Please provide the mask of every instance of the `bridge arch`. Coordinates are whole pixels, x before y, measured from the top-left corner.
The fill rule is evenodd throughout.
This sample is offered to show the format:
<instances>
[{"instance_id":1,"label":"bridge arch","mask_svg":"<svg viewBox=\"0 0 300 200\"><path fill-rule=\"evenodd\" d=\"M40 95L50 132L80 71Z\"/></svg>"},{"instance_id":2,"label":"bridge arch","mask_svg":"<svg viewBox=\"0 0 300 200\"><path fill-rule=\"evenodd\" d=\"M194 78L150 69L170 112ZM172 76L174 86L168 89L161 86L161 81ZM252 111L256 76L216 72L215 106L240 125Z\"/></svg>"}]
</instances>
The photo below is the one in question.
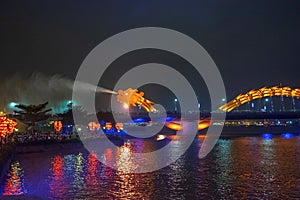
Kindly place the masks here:
<instances>
[{"instance_id":1,"label":"bridge arch","mask_svg":"<svg viewBox=\"0 0 300 200\"><path fill-rule=\"evenodd\" d=\"M278 96L293 97L300 98L300 90L299 88L293 89L290 87L281 87L275 86L270 88L264 87L257 90L251 90L247 93L238 95L238 96L229 102L223 105L218 109L221 111L226 112L230 112L236 108L240 106L253 100L268 97ZM199 120L198 125L198 130L202 130L210 126L211 122L210 118L205 118L207 119ZM180 121L173 121L169 122L166 122L165 125L169 128L177 131L181 129L181 125Z\"/></svg>"},{"instance_id":2,"label":"bridge arch","mask_svg":"<svg viewBox=\"0 0 300 200\"><path fill-rule=\"evenodd\" d=\"M300 98L300 89L296 88L297 89L293 89L290 87L279 87L275 86L270 88L264 87L257 90L251 90L245 94L241 94L239 95L229 102L223 105L219 108L219 110L225 112L229 112L240 106L253 100L262 98L267 97L279 96L292 97Z\"/></svg>"}]
</instances>

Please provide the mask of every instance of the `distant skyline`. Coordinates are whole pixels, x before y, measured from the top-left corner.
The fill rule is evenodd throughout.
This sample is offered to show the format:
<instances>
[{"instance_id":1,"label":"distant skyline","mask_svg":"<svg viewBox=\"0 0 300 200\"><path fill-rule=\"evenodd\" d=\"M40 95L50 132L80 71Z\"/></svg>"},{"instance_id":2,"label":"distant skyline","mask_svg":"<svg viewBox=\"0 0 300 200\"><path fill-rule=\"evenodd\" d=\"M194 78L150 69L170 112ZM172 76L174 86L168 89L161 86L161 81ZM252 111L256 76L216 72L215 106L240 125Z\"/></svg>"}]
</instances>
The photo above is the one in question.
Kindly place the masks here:
<instances>
[{"instance_id":1,"label":"distant skyline","mask_svg":"<svg viewBox=\"0 0 300 200\"><path fill-rule=\"evenodd\" d=\"M0 56L1 78L10 77L16 74L23 76L33 73L41 73L51 76L56 74L65 76L73 80L82 61L94 47L107 38L122 31L133 28L153 26L173 29L188 35L200 43L212 57L221 72L227 91L228 99L232 99L237 95L248 91L253 88L283 84L293 87L300 87L300 61L299 57L300 41L299 37L300 33L300 2L295 0L285 1L261 1L257 0L246 2L236 0L222 1L217 0L207 1L180 1L176 0L156 1L87 1L26 1L4 0L0 2L0 23L1 27L0 38ZM150 61L155 61L165 63L177 69L186 69L187 63L165 52L151 51L135 52L127 56L123 56L111 65L111 69L103 79L103 86L110 88L121 74L135 65ZM185 74L196 88L197 94L205 106L209 105L207 92L201 78L194 75L192 71L187 70Z\"/></svg>"}]
</instances>

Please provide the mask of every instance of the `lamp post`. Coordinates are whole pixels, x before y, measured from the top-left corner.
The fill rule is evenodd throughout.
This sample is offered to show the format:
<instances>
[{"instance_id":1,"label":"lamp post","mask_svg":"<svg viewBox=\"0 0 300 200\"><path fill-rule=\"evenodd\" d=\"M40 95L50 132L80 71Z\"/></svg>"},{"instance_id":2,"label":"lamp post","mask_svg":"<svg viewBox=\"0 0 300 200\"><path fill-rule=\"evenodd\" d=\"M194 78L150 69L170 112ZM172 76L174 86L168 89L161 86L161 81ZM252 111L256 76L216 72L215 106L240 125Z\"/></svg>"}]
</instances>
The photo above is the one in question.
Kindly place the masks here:
<instances>
[{"instance_id":1,"label":"lamp post","mask_svg":"<svg viewBox=\"0 0 300 200\"><path fill-rule=\"evenodd\" d=\"M176 114L177 111L177 103L178 99L176 98L175 97L174 102L175 107L174 108Z\"/></svg>"},{"instance_id":2,"label":"lamp post","mask_svg":"<svg viewBox=\"0 0 300 200\"><path fill-rule=\"evenodd\" d=\"M269 103L268 105L269 99L267 97L265 100L264 109L266 113L267 111L267 107L268 109Z\"/></svg>"},{"instance_id":3,"label":"lamp post","mask_svg":"<svg viewBox=\"0 0 300 200\"><path fill-rule=\"evenodd\" d=\"M251 104L251 109L253 113L255 107L255 103L253 101Z\"/></svg>"},{"instance_id":4,"label":"lamp post","mask_svg":"<svg viewBox=\"0 0 300 200\"><path fill-rule=\"evenodd\" d=\"M224 105L226 102L226 98L222 98L221 101L221 105Z\"/></svg>"}]
</instances>

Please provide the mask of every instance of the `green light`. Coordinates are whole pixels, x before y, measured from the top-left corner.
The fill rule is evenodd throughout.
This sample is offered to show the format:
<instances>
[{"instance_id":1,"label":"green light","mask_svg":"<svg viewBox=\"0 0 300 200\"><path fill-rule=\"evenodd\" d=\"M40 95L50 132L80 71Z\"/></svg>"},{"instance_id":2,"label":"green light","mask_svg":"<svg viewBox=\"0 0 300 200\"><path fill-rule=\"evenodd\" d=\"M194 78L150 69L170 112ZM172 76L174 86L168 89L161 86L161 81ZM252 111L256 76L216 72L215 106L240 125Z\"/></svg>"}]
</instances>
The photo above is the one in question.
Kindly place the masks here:
<instances>
[{"instance_id":1,"label":"green light","mask_svg":"<svg viewBox=\"0 0 300 200\"><path fill-rule=\"evenodd\" d=\"M9 103L9 108L15 108L16 104L17 106L18 104L14 102L10 102L12 103Z\"/></svg>"}]
</instances>

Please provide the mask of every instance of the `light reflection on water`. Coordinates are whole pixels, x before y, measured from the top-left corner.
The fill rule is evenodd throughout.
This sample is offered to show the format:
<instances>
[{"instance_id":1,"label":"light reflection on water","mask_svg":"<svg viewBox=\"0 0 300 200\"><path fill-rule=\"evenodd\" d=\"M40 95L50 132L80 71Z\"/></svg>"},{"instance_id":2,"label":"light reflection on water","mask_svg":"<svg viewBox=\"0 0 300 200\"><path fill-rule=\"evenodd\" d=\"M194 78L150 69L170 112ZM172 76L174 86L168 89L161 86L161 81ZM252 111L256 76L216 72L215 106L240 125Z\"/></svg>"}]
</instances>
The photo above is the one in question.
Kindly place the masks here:
<instances>
[{"instance_id":1,"label":"light reflection on water","mask_svg":"<svg viewBox=\"0 0 300 200\"><path fill-rule=\"evenodd\" d=\"M270 137L246 137L226 140L221 138L211 153L204 159L198 160L198 149L202 142L203 138L194 141L190 149L174 163L158 171L141 174L134 174L122 173L128 169L133 169L137 167L132 156L133 152L149 151L156 145L154 141L135 140L124 146L114 149L107 149L103 155L97 155L93 152L88 153L83 149L74 148L73 152L57 151L48 153L22 154L16 156L16 160L13 164L3 190L4 195L27 193L50 199L207 199L211 198L222 199L247 199L251 198L276 199L300 198L300 137ZM177 140L174 146L170 151L168 157L176 156L181 148L180 140ZM120 171L116 171L100 163L114 163ZM40 163L45 167L40 167L31 163Z\"/></svg>"},{"instance_id":2,"label":"light reflection on water","mask_svg":"<svg viewBox=\"0 0 300 200\"><path fill-rule=\"evenodd\" d=\"M5 184L3 195L19 195L25 193L26 191L24 187L23 169L20 168L20 165L18 161L16 161L12 163L10 172L8 176L8 178Z\"/></svg>"}]
</instances>

